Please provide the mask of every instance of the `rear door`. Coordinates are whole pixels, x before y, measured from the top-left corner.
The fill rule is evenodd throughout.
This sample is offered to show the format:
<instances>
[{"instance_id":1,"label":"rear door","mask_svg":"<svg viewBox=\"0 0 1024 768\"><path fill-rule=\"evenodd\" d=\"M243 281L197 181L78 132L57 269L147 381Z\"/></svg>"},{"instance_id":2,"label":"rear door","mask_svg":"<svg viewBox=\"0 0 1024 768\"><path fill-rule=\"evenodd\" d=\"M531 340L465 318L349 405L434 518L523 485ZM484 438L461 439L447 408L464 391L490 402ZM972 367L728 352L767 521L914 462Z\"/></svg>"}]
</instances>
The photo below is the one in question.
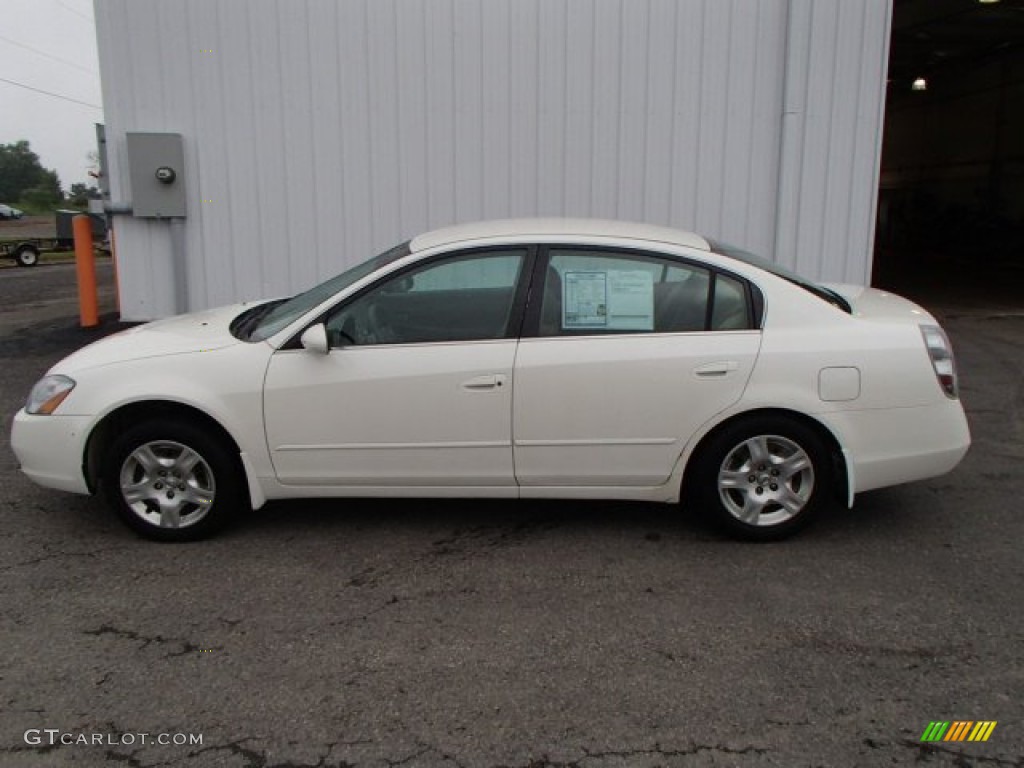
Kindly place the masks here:
<instances>
[{"instance_id":1,"label":"rear door","mask_svg":"<svg viewBox=\"0 0 1024 768\"><path fill-rule=\"evenodd\" d=\"M526 328L516 356L513 401L513 439L516 479L521 486L654 486L666 482L688 438L705 422L740 398L753 368L762 338L755 322L749 286L741 279L701 266L646 251L550 247L538 262Z\"/></svg>"}]
</instances>

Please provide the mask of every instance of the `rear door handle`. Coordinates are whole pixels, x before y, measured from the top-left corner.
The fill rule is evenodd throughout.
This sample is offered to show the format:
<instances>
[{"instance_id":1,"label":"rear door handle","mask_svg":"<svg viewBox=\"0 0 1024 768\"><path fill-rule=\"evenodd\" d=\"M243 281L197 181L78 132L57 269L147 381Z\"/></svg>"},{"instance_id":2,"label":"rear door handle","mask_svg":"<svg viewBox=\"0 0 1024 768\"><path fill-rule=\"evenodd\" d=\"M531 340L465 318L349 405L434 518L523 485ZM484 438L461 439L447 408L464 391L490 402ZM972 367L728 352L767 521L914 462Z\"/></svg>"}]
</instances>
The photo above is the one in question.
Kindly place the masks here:
<instances>
[{"instance_id":1,"label":"rear door handle","mask_svg":"<svg viewBox=\"0 0 1024 768\"><path fill-rule=\"evenodd\" d=\"M462 383L462 388L470 390L486 390L498 388L503 386L505 382L505 375L483 375L475 377Z\"/></svg>"},{"instance_id":2,"label":"rear door handle","mask_svg":"<svg viewBox=\"0 0 1024 768\"><path fill-rule=\"evenodd\" d=\"M716 361L699 366L693 370L697 376L704 377L726 376L729 372L737 370L739 364L735 361Z\"/></svg>"}]
</instances>

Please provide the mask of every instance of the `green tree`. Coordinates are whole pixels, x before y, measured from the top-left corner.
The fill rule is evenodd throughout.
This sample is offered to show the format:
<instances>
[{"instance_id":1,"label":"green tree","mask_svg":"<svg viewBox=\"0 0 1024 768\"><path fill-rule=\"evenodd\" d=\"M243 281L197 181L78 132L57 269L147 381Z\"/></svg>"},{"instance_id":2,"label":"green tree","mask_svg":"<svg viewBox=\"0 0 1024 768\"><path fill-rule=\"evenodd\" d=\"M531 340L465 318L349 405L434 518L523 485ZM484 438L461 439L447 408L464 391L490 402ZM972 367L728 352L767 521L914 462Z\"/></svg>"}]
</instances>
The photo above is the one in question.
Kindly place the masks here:
<instances>
[{"instance_id":1,"label":"green tree","mask_svg":"<svg viewBox=\"0 0 1024 768\"><path fill-rule=\"evenodd\" d=\"M99 199L100 195L99 190L94 186L90 186L81 182L77 182L72 184L68 193L68 201L73 205L79 207L85 207L90 199Z\"/></svg>"},{"instance_id":2,"label":"green tree","mask_svg":"<svg viewBox=\"0 0 1024 768\"><path fill-rule=\"evenodd\" d=\"M23 201L31 205L50 206L63 199L63 194L59 179L55 171L44 168L38 157L31 149L28 141L22 140L10 144L0 145L0 202L10 203Z\"/></svg>"}]
</instances>

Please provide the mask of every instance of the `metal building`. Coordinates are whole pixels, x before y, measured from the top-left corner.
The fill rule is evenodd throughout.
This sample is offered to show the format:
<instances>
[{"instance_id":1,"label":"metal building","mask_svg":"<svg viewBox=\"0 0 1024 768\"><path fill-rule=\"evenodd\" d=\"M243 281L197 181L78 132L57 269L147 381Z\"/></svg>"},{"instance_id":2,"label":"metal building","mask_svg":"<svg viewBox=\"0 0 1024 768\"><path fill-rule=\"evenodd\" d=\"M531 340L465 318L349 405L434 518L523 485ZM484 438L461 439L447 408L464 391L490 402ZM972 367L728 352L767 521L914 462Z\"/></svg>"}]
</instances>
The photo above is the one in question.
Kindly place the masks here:
<instances>
[{"instance_id":1,"label":"metal building","mask_svg":"<svg viewBox=\"0 0 1024 768\"><path fill-rule=\"evenodd\" d=\"M182 134L185 218L175 226L164 219L122 215L115 218L123 318L134 321L176 312L174 258L183 257L190 310L249 298L293 293L424 229L476 219L537 215L572 215L638 220L693 229L774 258L812 278L858 282L869 280L892 0L178 0L96 0L111 202L133 204L127 134L141 132Z\"/></svg>"}]
</instances>

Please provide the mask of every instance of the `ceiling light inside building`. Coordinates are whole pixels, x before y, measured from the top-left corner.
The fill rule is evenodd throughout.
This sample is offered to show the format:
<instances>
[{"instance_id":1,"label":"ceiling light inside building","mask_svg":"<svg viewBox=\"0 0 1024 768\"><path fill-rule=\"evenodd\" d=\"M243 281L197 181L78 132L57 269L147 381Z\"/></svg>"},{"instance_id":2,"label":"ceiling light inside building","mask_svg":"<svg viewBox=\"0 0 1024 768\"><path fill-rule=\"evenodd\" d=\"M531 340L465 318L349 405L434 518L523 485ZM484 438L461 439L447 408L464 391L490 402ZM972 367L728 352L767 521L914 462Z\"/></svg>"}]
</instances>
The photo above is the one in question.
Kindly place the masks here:
<instances>
[{"instance_id":1,"label":"ceiling light inside building","mask_svg":"<svg viewBox=\"0 0 1024 768\"><path fill-rule=\"evenodd\" d=\"M927 91L927 80L923 77L917 77L913 82L911 87L913 91Z\"/></svg>"}]
</instances>

